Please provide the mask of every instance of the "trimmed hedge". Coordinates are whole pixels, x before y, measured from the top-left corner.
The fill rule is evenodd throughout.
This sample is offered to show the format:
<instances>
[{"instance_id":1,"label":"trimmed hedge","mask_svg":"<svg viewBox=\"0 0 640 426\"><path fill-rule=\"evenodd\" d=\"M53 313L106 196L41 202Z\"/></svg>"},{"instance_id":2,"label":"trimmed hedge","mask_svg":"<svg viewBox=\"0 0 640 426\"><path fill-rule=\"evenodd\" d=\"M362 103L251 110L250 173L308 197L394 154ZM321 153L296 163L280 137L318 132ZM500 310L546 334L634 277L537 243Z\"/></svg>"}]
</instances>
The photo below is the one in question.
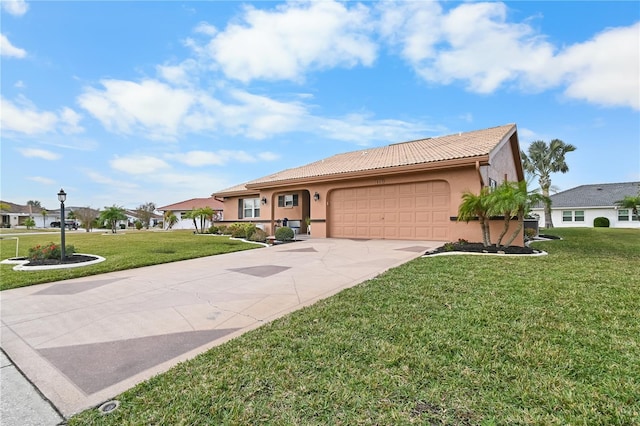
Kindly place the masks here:
<instances>
[{"instance_id":1,"label":"trimmed hedge","mask_svg":"<svg viewBox=\"0 0 640 426\"><path fill-rule=\"evenodd\" d=\"M594 220L594 227L606 227L606 228L610 227L610 221L608 218L604 217L596 217Z\"/></svg>"},{"instance_id":2,"label":"trimmed hedge","mask_svg":"<svg viewBox=\"0 0 640 426\"><path fill-rule=\"evenodd\" d=\"M294 237L294 232L291 228L283 226L284 227L280 227L276 230L275 235L276 240L283 241L289 241L293 239Z\"/></svg>"}]
</instances>

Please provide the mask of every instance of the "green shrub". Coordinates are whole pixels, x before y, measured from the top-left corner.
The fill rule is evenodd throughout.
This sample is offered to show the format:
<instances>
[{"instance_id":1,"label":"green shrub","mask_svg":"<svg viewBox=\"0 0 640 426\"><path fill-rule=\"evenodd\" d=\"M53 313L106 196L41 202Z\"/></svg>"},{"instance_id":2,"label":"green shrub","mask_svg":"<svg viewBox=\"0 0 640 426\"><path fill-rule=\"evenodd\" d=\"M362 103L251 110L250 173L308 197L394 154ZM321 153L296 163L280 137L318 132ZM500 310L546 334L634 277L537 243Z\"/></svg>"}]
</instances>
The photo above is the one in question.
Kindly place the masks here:
<instances>
[{"instance_id":1,"label":"green shrub","mask_svg":"<svg viewBox=\"0 0 640 426\"><path fill-rule=\"evenodd\" d=\"M214 225L211 225L208 229L207 233L212 234L217 234L218 232L218 227Z\"/></svg>"},{"instance_id":2,"label":"green shrub","mask_svg":"<svg viewBox=\"0 0 640 426\"><path fill-rule=\"evenodd\" d=\"M608 218L604 217L596 217L594 220L594 227L610 227L610 222Z\"/></svg>"},{"instance_id":3,"label":"green shrub","mask_svg":"<svg viewBox=\"0 0 640 426\"><path fill-rule=\"evenodd\" d=\"M530 240L532 240L535 236L536 238L536 230L533 228L525 228L524 232L525 238L525 239Z\"/></svg>"},{"instance_id":4,"label":"green shrub","mask_svg":"<svg viewBox=\"0 0 640 426\"><path fill-rule=\"evenodd\" d=\"M239 223L235 223L229 226L228 230L231 234L232 237L237 238L248 238L255 232L256 228L255 224L246 222L246 223L241 222Z\"/></svg>"},{"instance_id":5,"label":"green shrub","mask_svg":"<svg viewBox=\"0 0 640 426\"><path fill-rule=\"evenodd\" d=\"M227 234L228 232L228 227L225 225L219 225L218 227L217 225L217 229L216 233L221 234Z\"/></svg>"},{"instance_id":6,"label":"green shrub","mask_svg":"<svg viewBox=\"0 0 640 426\"><path fill-rule=\"evenodd\" d=\"M289 241L293 239L294 237L294 232L291 228L282 226L284 227L280 227L276 230L275 235L276 240L283 241Z\"/></svg>"},{"instance_id":7,"label":"green shrub","mask_svg":"<svg viewBox=\"0 0 640 426\"><path fill-rule=\"evenodd\" d=\"M30 228L35 227L35 223L34 219L29 217L25 220L24 224L27 228L28 229L32 229Z\"/></svg>"},{"instance_id":8,"label":"green shrub","mask_svg":"<svg viewBox=\"0 0 640 426\"><path fill-rule=\"evenodd\" d=\"M39 261L47 259L60 259L61 255L61 249L60 245L52 242L44 245L38 245L28 249L28 259L31 261ZM65 255L69 256L75 253L75 247L72 245L67 245L65 251Z\"/></svg>"},{"instance_id":9,"label":"green shrub","mask_svg":"<svg viewBox=\"0 0 640 426\"><path fill-rule=\"evenodd\" d=\"M249 241L260 242L266 242L267 234L264 230L257 228L256 228L254 232L252 234L248 239Z\"/></svg>"},{"instance_id":10,"label":"green shrub","mask_svg":"<svg viewBox=\"0 0 640 426\"><path fill-rule=\"evenodd\" d=\"M141 221L137 220L135 223L135 227L137 230L141 230L143 226L143 225Z\"/></svg>"}]
</instances>

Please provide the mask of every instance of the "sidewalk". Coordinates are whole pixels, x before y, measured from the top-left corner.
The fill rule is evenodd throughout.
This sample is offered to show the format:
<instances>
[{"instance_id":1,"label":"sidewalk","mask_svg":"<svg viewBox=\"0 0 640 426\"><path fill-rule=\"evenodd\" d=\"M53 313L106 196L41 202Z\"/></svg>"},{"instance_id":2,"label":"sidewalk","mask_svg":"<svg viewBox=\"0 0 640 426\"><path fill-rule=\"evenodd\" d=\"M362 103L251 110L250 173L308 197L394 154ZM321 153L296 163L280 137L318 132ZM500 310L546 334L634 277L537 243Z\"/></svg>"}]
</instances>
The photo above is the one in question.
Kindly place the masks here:
<instances>
[{"instance_id":1,"label":"sidewalk","mask_svg":"<svg viewBox=\"0 0 640 426\"><path fill-rule=\"evenodd\" d=\"M4 353L0 350L0 424L4 426L52 426L63 424L63 418L45 398L24 376Z\"/></svg>"}]
</instances>

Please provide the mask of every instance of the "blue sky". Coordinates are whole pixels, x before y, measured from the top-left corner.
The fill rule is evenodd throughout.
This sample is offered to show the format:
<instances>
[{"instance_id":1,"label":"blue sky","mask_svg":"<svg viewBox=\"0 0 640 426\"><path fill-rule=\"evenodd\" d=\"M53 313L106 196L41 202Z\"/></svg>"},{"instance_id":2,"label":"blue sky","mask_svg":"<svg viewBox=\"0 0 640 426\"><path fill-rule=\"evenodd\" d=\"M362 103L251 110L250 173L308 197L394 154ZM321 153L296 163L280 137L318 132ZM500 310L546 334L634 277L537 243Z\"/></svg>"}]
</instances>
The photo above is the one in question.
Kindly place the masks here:
<instances>
[{"instance_id":1,"label":"blue sky","mask_svg":"<svg viewBox=\"0 0 640 426\"><path fill-rule=\"evenodd\" d=\"M1 199L16 203L38 200L47 208L57 208L56 194L62 186L69 195L67 205L100 208L114 204L131 208L150 201L162 205L198 197L284 169L298 166L339 153L403 141L517 123L523 150L533 141L558 138L578 148L567 156L570 172L553 175L553 184L563 190L582 184L640 180L640 5L636 2L340 2L224 2L136 1L103 2L1 1Z\"/></svg>"}]
</instances>

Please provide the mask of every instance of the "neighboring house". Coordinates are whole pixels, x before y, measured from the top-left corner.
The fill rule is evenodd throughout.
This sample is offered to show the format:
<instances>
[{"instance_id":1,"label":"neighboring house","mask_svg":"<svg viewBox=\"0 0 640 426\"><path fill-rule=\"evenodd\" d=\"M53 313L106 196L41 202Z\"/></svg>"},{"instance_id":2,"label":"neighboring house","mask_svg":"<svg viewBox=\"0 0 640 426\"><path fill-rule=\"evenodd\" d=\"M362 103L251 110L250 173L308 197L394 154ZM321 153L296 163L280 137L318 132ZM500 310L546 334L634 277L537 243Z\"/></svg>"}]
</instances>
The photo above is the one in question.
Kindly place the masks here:
<instances>
[{"instance_id":1,"label":"neighboring house","mask_svg":"<svg viewBox=\"0 0 640 426\"><path fill-rule=\"evenodd\" d=\"M164 213L170 211L177 216L178 222L171 229L186 229L195 230L193 220L185 217L191 210L210 207L215 213L214 222L221 221L223 220L223 214L224 204L213 196L208 198L195 198L161 207L156 209ZM168 225L165 220L163 227L167 229ZM205 229L211 225L211 224L207 222Z\"/></svg>"},{"instance_id":2,"label":"neighboring house","mask_svg":"<svg viewBox=\"0 0 640 426\"><path fill-rule=\"evenodd\" d=\"M3 204L9 207L9 210L1 210L2 220L2 227L8 228L9 227L24 226L25 221L30 217L32 217L37 227L43 227L43 217L41 213L41 209L33 206L16 204L5 201L0 201ZM49 222L49 218L47 214L47 222Z\"/></svg>"},{"instance_id":3,"label":"neighboring house","mask_svg":"<svg viewBox=\"0 0 640 426\"><path fill-rule=\"evenodd\" d=\"M269 233L273 233L278 220L288 219L290 227L300 227L299 232L307 232L305 218L310 218L312 237L457 241L460 237L472 241L482 241L481 229L477 222L457 222L457 214L463 191L478 193L483 186L495 186L506 179L510 181L520 181L524 179L516 125L511 124L488 129L394 144L336 155L307 165L279 172L212 194L224 200L225 222L248 221L256 223ZM502 220L491 221L492 234L497 236L503 224Z\"/></svg>"},{"instance_id":4,"label":"neighboring house","mask_svg":"<svg viewBox=\"0 0 640 426\"><path fill-rule=\"evenodd\" d=\"M136 221L140 220L142 222L139 216L140 216L137 210L129 209L124 209L124 213L128 219L118 222L118 225L124 225L130 227L134 227ZM151 213L150 218L150 227L154 227L158 225L162 220L162 215L157 214L155 213Z\"/></svg>"},{"instance_id":5,"label":"neighboring house","mask_svg":"<svg viewBox=\"0 0 640 426\"><path fill-rule=\"evenodd\" d=\"M583 185L549 196L552 202L551 209L553 225L557 227L593 227L595 217L605 217L609 219L611 228L640 228L640 222L630 209L621 209L615 203L627 196L634 196L638 194L640 189L640 182L627 182L625 183L614 183ZM541 204L531 210L540 217L544 218L544 209Z\"/></svg>"}]
</instances>

